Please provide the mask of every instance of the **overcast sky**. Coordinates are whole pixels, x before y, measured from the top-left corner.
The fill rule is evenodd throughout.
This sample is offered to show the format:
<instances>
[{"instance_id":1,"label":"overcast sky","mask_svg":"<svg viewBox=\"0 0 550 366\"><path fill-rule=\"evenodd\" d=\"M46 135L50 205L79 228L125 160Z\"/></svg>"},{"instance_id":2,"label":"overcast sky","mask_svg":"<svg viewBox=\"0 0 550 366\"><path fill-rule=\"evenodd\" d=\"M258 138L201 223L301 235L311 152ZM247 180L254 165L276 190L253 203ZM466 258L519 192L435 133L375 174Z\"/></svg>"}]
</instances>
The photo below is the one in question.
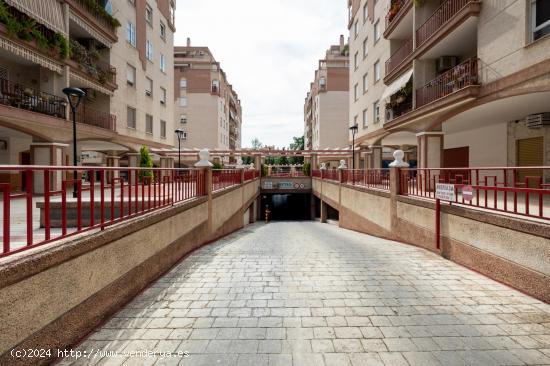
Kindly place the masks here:
<instances>
[{"instance_id":1,"label":"overcast sky","mask_svg":"<svg viewBox=\"0 0 550 366\"><path fill-rule=\"evenodd\" d=\"M239 95L243 109L243 147L248 147L252 138L258 137L262 143L269 145L288 146L294 136L303 136L303 103L318 62L331 44L338 44L340 34L347 36L346 20L347 16L346 0L177 0L175 45L185 45L186 38L190 37L194 46L208 46L225 71L229 80Z\"/></svg>"}]
</instances>

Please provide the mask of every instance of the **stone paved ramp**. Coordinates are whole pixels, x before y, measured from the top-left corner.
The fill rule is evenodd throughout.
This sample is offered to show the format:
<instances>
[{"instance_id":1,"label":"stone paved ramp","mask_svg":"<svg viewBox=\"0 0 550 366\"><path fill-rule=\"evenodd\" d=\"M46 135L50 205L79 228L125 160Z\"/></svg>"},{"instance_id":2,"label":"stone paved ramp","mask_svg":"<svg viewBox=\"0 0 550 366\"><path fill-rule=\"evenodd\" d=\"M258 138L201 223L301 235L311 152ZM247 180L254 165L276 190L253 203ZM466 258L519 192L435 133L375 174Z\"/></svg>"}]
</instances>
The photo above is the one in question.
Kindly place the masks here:
<instances>
[{"instance_id":1,"label":"stone paved ramp","mask_svg":"<svg viewBox=\"0 0 550 366\"><path fill-rule=\"evenodd\" d=\"M269 366L408 365L550 365L550 306L421 249L344 230L332 225L309 222L256 224L195 252L126 307L79 346L76 350L91 352L98 350L118 352L117 356L62 360L62 364L103 365L234 365ZM130 351L189 352L190 357L129 357Z\"/></svg>"}]
</instances>

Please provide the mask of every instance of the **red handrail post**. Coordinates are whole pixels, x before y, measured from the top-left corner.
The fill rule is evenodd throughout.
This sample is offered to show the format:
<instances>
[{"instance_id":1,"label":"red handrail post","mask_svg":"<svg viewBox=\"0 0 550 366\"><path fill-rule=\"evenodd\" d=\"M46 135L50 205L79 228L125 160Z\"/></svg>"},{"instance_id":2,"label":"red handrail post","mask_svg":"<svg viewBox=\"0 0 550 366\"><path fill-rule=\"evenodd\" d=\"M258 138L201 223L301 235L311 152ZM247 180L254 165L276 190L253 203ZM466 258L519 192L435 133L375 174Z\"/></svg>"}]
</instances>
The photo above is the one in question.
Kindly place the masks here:
<instances>
[{"instance_id":1,"label":"red handrail post","mask_svg":"<svg viewBox=\"0 0 550 366\"><path fill-rule=\"evenodd\" d=\"M32 212L33 186L33 171L29 169L26 172L26 215L27 237L27 246L31 246L33 242L33 227Z\"/></svg>"},{"instance_id":2,"label":"red handrail post","mask_svg":"<svg viewBox=\"0 0 550 366\"><path fill-rule=\"evenodd\" d=\"M10 249L10 203L11 205L10 198L10 184L0 184L0 187L2 187L3 193L3 214L4 218L3 227L3 254L9 253Z\"/></svg>"}]
</instances>

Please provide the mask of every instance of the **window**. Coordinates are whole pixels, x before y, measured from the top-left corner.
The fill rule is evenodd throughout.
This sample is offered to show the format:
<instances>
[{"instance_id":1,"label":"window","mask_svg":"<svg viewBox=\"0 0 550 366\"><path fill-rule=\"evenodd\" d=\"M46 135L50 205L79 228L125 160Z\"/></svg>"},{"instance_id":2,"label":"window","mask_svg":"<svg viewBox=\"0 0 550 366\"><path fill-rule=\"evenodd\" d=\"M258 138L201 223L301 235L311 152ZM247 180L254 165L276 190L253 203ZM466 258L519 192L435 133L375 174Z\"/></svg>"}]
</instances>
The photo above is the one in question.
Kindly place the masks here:
<instances>
[{"instance_id":1,"label":"window","mask_svg":"<svg viewBox=\"0 0 550 366\"><path fill-rule=\"evenodd\" d=\"M187 97L180 97L179 99L179 103L180 107L186 107L187 105Z\"/></svg>"},{"instance_id":2,"label":"window","mask_svg":"<svg viewBox=\"0 0 550 366\"><path fill-rule=\"evenodd\" d=\"M145 94L148 96L152 96L153 90L153 81L151 78L147 77L146 76L146 81Z\"/></svg>"},{"instance_id":3,"label":"window","mask_svg":"<svg viewBox=\"0 0 550 366\"><path fill-rule=\"evenodd\" d=\"M186 78L181 78L180 81L180 89L186 89L187 87L187 82Z\"/></svg>"},{"instance_id":4,"label":"window","mask_svg":"<svg viewBox=\"0 0 550 366\"><path fill-rule=\"evenodd\" d=\"M175 3L174 1L170 1L170 20L172 24L175 24Z\"/></svg>"},{"instance_id":5,"label":"window","mask_svg":"<svg viewBox=\"0 0 550 366\"><path fill-rule=\"evenodd\" d=\"M152 25L153 19L153 11L151 7L147 4L146 6L145 13L145 17L147 22L151 25Z\"/></svg>"},{"instance_id":6,"label":"window","mask_svg":"<svg viewBox=\"0 0 550 366\"><path fill-rule=\"evenodd\" d=\"M374 65L374 81L376 82L380 80L381 76L380 62L378 61L376 61Z\"/></svg>"},{"instance_id":7,"label":"window","mask_svg":"<svg viewBox=\"0 0 550 366\"><path fill-rule=\"evenodd\" d=\"M136 78L136 68L129 64L127 64L127 84L131 86L135 86Z\"/></svg>"},{"instance_id":8,"label":"window","mask_svg":"<svg viewBox=\"0 0 550 366\"><path fill-rule=\"evenodd\" d=\"M354 122L353 126L359 125L358 124L358 116L355 116L354 118Z\"/></svg>"},{"instance_id":9,"label":"window","mask_svg":"<svg viewBox=\"0 0 550 366\"><path fill-rule=\"evenodd\" d=\"M183 124L187 124L187 116L188 115L182 114L180 116L180 123Z\"/></svg>"},{"instance_id":10,"label":"window","mask_svg":"<svg viewBox=\"0 0 550 366\"><path fill-rule=\"evenodd\" d=\"M135 25L131 22L128 22L127 27L127 42L131 44L134 47L136 47L136 29Z\"/></svg>"},{"instance_id":11,"label":"window","mask_svg":"<svg viewBox=\"0 0 550 366\"><path fill-rule=\"evenodd\" d=\"M146 116L146 130L145 132L152 135L153 133L153 116L152 116L148 114Z\"/></svg>"},{"instance_id":12,"label":"window","mask_svg":"<svg viewBox=\"0 0 550 366\"><path fill-rule=\"evenodd\" d=\"M161 138L165 139L166 137L166 121L162 120L160 122L160 134Z\"/></svg>"},{"instance_id":13,"label":"window","mask_svg":"<svg viewBox=\"0 0 550 366\"><path fill-rule=\"evenodd\" d=\"M363 42L363 58L367 58L366 57L368 54L368 38L365 38Z\"/></svg>"},{"instance_id":14,"label":"window","mask_svg":"<svg viewBox=\"0 0 550 366\"><path fill-rule=\"evenodd\" d=\"M380 122L380 112L379 101L377 101L373 103L373 115L374 123L376 123Z\"/></svg>"},{"instance_id":15,"label":"window","mask_svg":"<svg viewBox=\"0 0 550 366\"><path fill-rule=\"evenodd\" d=\"M374 25L374 41L375 43L379 40L381 36L380 29L380 22L378 19Z\"/></svg>"},{"instance_id":16,"label":"window","mask_svg":"<svg viewBox=\"0 0 550 366\"><path fill-rule=\"evenodd\" d=\"M153 52L154 54L153 48L153 44L148 40L147 39L146 46L146 57L149 61L153 62Z\"/></svg>"},{"instance_id":17,"label":"window","mask_svg":"<svg viewBox=\"0 0 550 366\"><path fill-rule=\"evenodd\" d=\"M368 73L365 73L363 76L363 93L366 93L368 89Z\"/></svg>"},{"instance_id":18,"label":"window","mask_svg":"<svg viewBox=\"0 0 550 366\"><path fill-rule=\"evenodd\" d=\"M368 3L367 1L363 7L363 23L367 23L366 22L368 18Z\"/></svg>"},{"instance_id":19,"label":"window","mask_svg":"<svg viewBox=\"0 0 550 366\"><path fill-rule=\"evenodd\" d=\"M321 77L319 81L319 85L321 90L325 90L326 86L326 79L323 77Z\"/></svg>"},{"instance_id":20,"label":"window","mask_svg":"<svg viewBox=\"0 0 550 366\"><path fill-rule=\"evenodd\" d=\"M166 60L164 54L161 53L160 56L160 69L162 72L166 72Z\"/></svg>"},{"instance_id":21,"label":"window","mask_svg":"<svg viewBox=\"0 0 550 366\"><path fill-rule=\"evenodd\" d=\"M354 89L354 100L357 101L358 99L358 84L355 84Z\"/></svg>"},{"instance_id":22,"label":"window","mask_svg":"<svg viewBox=\"0 0 550 366\"><path fill-rule=\"evenodd\" d=\"M166 38L166 27L164 23L162 22L160 22L160 36L164 41Z\"/></svg>"},{"instance_id":23,"label":"window","mask_svg":"<svg viewBox=\"0 0 550 366\"><path fill-rule=\"evenodd\" d=\"M532 39L536 40L550 33L550 2L547 0L531 0L531 13L532 33L533 31Z\"/></svg>"},{"instance_id":24,"label":"window","mask_svg":"<svg viewBox=\"0 0 550 366\"><path fill-rule=\"evenodd\" d=\"M368 126L368 110L366 109L364 109L362 113L363 124L363 128L367 128Z\"/></svg>"},{"instance_id":25,"label":"window","mask_svg":"<svg viewBox=\"0 0 550 366\"><path fill-rule=\"evenodd\" d=\"M165 88L162 87L160 88L161 92L160 103L164 105L166 104L166 101L167 93Z\"/></svg>"},{"instance_id":26,"label":"window","mask_svg":"<svg viewBox=\"0 0 550 366\"><path fill-rule=\"evenodd\" d=\"M212 82L212 93L219 93L219 81L216 79L215 78Z\"/></svg>"},{"instance_id":27,"label":"window","mask_svg":"<svg viewBox=\"0 0 550 366\"><path fill-rule=\"evenodd\" d=\"M358 34L358 21L356 21L354 25L354 37L357 38Z\"/></svg>"},{"instance_id":28,"label":"window","mask_svg":"<svg viewBox=\"0 0 550 366\"><path fill-rule=\"evenodd\" d=\"M135 129L136 127L136 109L135 109L131 107L127 107L127 127Z\"/></svg>"}]
</instances>

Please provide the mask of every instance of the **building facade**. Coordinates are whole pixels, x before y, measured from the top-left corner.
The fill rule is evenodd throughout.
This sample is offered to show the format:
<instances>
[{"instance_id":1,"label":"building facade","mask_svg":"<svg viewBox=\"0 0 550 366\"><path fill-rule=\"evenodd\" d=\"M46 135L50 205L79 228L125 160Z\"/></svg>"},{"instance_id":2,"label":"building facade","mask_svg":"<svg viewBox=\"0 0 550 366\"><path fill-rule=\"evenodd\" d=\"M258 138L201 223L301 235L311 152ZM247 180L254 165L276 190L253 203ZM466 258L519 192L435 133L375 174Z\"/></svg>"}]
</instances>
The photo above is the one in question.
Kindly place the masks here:
<instances>
[{"instance_id":1,"label":"building facade","mask_svg":"<svg viewBox=\"0 0 550 366\"><path fill-rule=\"evenodd\" d=\"M348 47L344 41L344 36L341 36L339 45L334 45L327 50L325 58L319 61L319 66L315 73L314 81L310 85L310 89L304 102L304 140L305 148L317 150L328 148L345 148L349 146L348 139L347 125L349 118L349 110L348 106L349 100L349 60Z\"/></svg>"},{"instance_id":2,"label":"building facade","mask_svg":"<svg viewBox=\"0 0 550 366\"><path fill-rule=\"evenodd\" d=\"M159 149L173 149L173 136L167 132L173 130L173 67L174 0L127 0L103 1L99 10L83 0L48 0L33 2L4 0L0 5L0 164L37 165L72 165L72 114L62 90L69 86L81 88L87 93L77 109L77 159L80 164L109 165L137 165L136 153L142 145ZM0 181L9 184L13 190L26 190L22 174L0 174ZM152 98L145 94L146 77L153 79L156 90ZM52 178L51 187L59 187L62 176ZM128 116L129 108L134 108L133 119Z\"/></svg>"},{"instance_id":3,"label":"building facade","mask_svg":"<svg viewBox=\"0 0 550 366\"><path fill-rule=\"evenodd\" d=\"M175 127L184 131L184 136L181 142L182 149L205 149L232 150L241 148L241 136L242 114L241 103L236 92L228 81L225 73L215 59L208 47L200 47L192 46L189 38L185 47L174 47L174 81L175 95L174 109Z\"/></svg>"},{"instance_id":4,"label":"building facade","mask_svg":"<svg viewBox=\"0 0 550 366\"><path fill-rule=\"evenodd\" d=\"M549 2L536 0L516 0L499 2L464 0L427 0L413 4L413 0L349 0L350 56L358 61L351 70L350 88L358 87L364 92L350 101L350 124L356 119L360 125L358 144L362 150L360 163L373 168L384 166L392 151L398 148L404 149L411 164L423 167L464 167L538 165L550 165L550 126L547 101L550 94L550 9Z\"/></svg>"}]
</instances>

